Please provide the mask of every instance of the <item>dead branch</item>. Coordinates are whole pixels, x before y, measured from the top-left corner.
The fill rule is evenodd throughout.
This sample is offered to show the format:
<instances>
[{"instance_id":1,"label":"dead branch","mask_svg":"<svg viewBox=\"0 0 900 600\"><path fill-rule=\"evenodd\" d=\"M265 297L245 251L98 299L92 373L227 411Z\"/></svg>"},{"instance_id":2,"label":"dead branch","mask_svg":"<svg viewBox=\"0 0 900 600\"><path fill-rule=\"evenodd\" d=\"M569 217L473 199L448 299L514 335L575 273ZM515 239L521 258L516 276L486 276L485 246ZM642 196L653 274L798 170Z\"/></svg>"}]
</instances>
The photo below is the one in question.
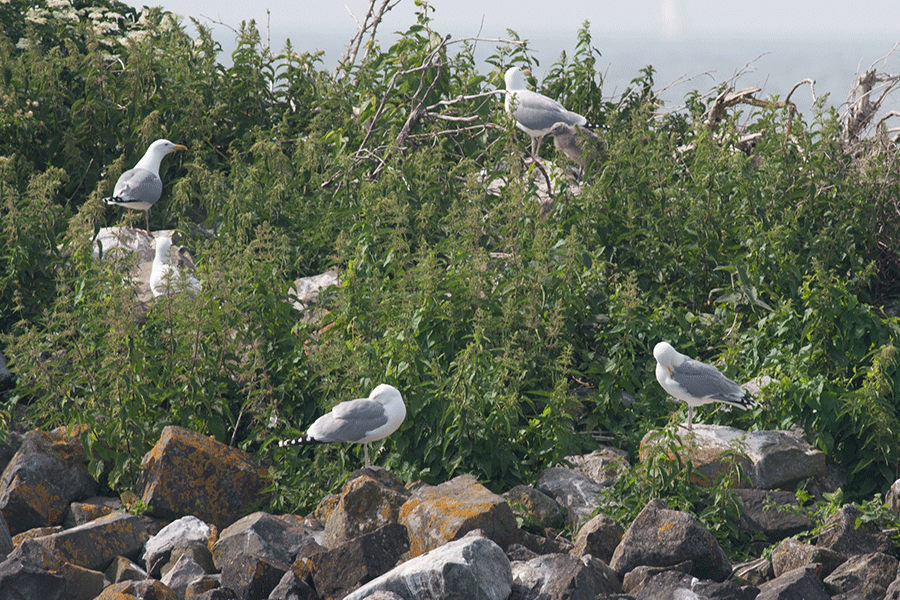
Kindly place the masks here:
<instances>
[{"instance_id":1,"label":"dead branch","mask_svg":"<svg viewBox=\"0 0 900 600\"><path fill-rule=\"evenodd\" d=\"M863 131L868 128L887 96L900 86L900 75L892 75L880 74L875 70L870 70L858 78L856 84L849 97L842 136L842 141L846 144L852 144L858 141ZM881 92L876 99L872 100L877 92Z\"/></svg>"},{"instance_id":2,"label":"dead branch","mask_svg":"<svg viewBox=\"0 0 900 600\"><path fill-rule=\"evenodd\" d=\"M499 129L499 126L493 123L480 123L482 124L463 127L455 128L432 132L412 134L408 135L408 139L431 138L444 135L454 135L460 133L472 131L482 131L488 129ZM436 118L440 118L439 116L435 116Z\"/></svg>"},{"instance_id":3,"label":"dead branch","mask_svg":"<svg viewBox=\"0 0 900 600\"><path fill-rule=\"evenodd\" d=\"M847 108L843 116L844 126L841 136L842 141L847 145L852 145L858 141L863 131L870 126L874 118L887 96L900 86L900 75L891 75L879 73L876 66L879 62L883 62L897 51L898 41L886 55L875 61L863 75L858 76L856 82L848 94ZM874 97L880 92L877 98Z\"/></svg>"},{"instance_id":4,"label":"dead branch","mask_svg":"<svg viewBox=\"0 0 900 600\"><path fill-rule=\"evenodd\" d=\"M379 25L384 15L397 5L401 0L383 0L376 13L375 6L378 0L371 0L362 24L350 13L357 23L357 32L351 40L344 55L336 67L334 75L336 79L346 76L350 68L356 61L363 38L368 30L370 35L367 47L371 48Z\"/></svg>"},{"instance_id":5,"label":"dead branch","mask_svg":"<svg viewBox=\"0 0 900 600\"><path fill-rule=\"evenodd\" d=\"M892 110L883 115L876 124L876 127L879 127L885 121L889 118L894 117L900 117L900 111ZM889 132L895 131L894 129L890 129Z\"/></svg>"},{"instance_id":6,"label":"dead branch","mask_svg":"<svg viewBox=\"0 0 900 600\"><path fill-rule=\"evenodd\" d=\"M726 109L740 103L753 104L759 101L752 97L762 89L754 87L741 90L737 92L733 92L731 88L728 88L721 93L711 107L705 124L713 131L716 130L724 115Z\"/></svg>"},{"instance_id":7,"label":"dead branch","mask_svg":"<svg viewBox=\"0 0 900 600\"><path fill-rule=\"evenodd\" d=\"M809 83L813 102L814 104L817 100L814 87L816 81L810 78L806 78L796 83L787 95L784 100L785 103L789 103L792 95L796 89L805 83Z\"/></svg>"},{"instance_id":8,"label":"dead branch","mask_svg":"<svg viewBox=\"0 0 900 600\"><path fill-rule=\"evenodd\" d=\"M492 90L490 91L466 96L462 95L453 99L440 101L426 108L428 111L432 111L438 108L450 106L463 102L500 95L504 95L504 90Z\"/></svg>"},{"instance_id":9,"label":"dead branch","mask_svg":"<svg viewBox=\"0 0 900 600\"><path fill-rule=\"evenodd\" d=\"M416 128L426 112L423 108L424 100L431 92L440 78L440 74L444 66L439 57L441 52L445 47L450 38L449 33L425 58L420 66L395 74L392 80L387 93L382 101L382 107L386 105L387 98L390 94L399 75L406 75L418 72L422 72L417 91L412 96L414 104L410 111L410 115L404 124L394 143L394 149L389 150L382 160L381 164L373 173L372 178L377 180L396 148L403 148L411 131ZM426 86L426 78L423 73L430 68L437 68L438 72ZM373 125L376 118L373 117Z\"/></svg>"}]
</instances>

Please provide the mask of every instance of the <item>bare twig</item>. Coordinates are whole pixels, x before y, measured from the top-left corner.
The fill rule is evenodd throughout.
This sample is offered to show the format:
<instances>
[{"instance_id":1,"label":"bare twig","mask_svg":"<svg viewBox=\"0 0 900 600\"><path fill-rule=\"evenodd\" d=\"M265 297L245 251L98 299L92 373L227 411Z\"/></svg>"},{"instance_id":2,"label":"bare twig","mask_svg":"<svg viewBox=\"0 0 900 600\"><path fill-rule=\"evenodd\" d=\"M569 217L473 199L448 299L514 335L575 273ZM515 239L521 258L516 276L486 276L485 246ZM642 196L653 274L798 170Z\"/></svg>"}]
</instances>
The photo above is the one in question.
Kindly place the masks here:
<instances>
[{"instance_id":1,"label":"bare twig","mask_svg":"<svg viewBox=\"0 0 900 600\"><path fill-rule=\"evenodd\" d=\"M459 103L482 98L487 98L498 95L503 95L505 94L504 90L491 90L491 91L465 96L459 96L453 99L440 101L430 106L428 106L426 110L431 111L443 107L451 106Z\"/></svg>"},{"instance_id":2,"label":"bare twig","mask_svg":"<svg viewBox=\"0 0 900 600\"><path fill-rule=\"evenodd\" d=\"M729 87L720 94L710 109L706 120L706 124L711 130L715 131L724 115L726 109L739 103L754 104L757 100L752 96L762 90L755 87L753 88L748 88L735 92Z\"/></svg>"},{"instance_id":3,"label":"bare twig","mask_svg":"<svg viewBox=\"0 0 900 600\"><path fill-rule=\"evenodd\" d=\"M200 16L208 20L213 23L224 26L231 30L234 33L238 33L238 31L229 25L219 20L215 19L213 19L202 14Z\"/></svg>"},{"instance_id":4,"label":"bare twig","mask_svg":"<svg viewBox=\"0 0 900 600\"><path fill-rule=\"evenodd\" d=\"M371 31L368 44L370 49L374 41L377 29L384 15L400 2L400 0L383 0L376 13L376 4L379 0L371 0L362 23L350 12L357 24L357 32L351 40L344 55L335 70L335 78L344 77L356 61L362 41L367 31Z\"/></svg>"},{"instance_id":5,"label":"bare twig","mask_svg":"<svg viewBox=\"0 0 900 600\"><path fill-rule=\"evenodd\" d=\"M816 81L810 78L806 78L796 83L787 95L784 100L785 104L789 102L791 97L795 90L803 84L807 82L810 86L813 102L814 104L817 100L814 87Z\"/></svg>"},{"instance_id":6,"label":"bare twig","mask_svg":"<svg viewBox=\"0 0 900 600\"><path fill-rule=\"evenodd\" d=\"M879 120L876 124L876 127L880 126L883 122L889 118L894 117L900 117L900 111L893 110L884 114ZM892 132L897 129L889 129L888 132Z\"/></svg>"},{"instance_id":7,"label":"bare twig","mask_svg":"<svg viewBox=\"0 0 900 600\"><path fill-rule=\"evenodd\" d=\"M387 0L385 0L379 9L372 22L370 36L366 46L366 53L363 59L364 60L368 57L368 53L374 45L377 28L381 21L385 13L389 12L392 8L398 4L401 0L394 0L393 4Z\"/></svg>"}]
</instances>

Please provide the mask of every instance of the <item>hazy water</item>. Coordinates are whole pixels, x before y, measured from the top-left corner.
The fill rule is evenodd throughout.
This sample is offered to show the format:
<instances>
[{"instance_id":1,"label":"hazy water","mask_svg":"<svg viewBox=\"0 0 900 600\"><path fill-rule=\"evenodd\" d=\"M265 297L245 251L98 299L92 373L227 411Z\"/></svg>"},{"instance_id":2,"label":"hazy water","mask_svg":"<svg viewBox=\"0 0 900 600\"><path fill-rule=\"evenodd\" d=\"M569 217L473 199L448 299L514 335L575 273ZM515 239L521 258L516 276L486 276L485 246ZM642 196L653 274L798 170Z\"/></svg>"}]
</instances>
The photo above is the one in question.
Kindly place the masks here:
<instances>
[{"instance_id":1,"label":"hazy water","mask_svg":"<svg viewBox=\"0 0 900 600\"><path fill-rule=\"evenodd\" d=\"M616 100L644 66L651 65L655 68L655 89L660 90L677 81L684 81L661 94L667 107L682 105L686 94L694 90L706 93L743 70L743 74L734 82L735 88L760 87L763 91L756 97L763 98L776 94L783 99L796 83L807 78L815 80L815 93L818 98L828 93L828 104L841 110L858 73L863 73L876 61L889 54L897 39L871 38L731 38L726 39L690 38L667 40L645 37L623 37L592 33L593 46L602 53L597 65L604 74L603 94L606 98ZM285 39L290 38L295 51L321 50L325 52L324 68L333 69L344 52L349 39L345 33L288 31L272 28L271 43L274 50L282 50ZM570 61L577 37L573 34L562 36L524 36L541 65L533 72L540 80L565 49ZM805 84L794 92L792 99L807 117L813 101L809 85ZM880 72L900 74L900 51L878 64ZM475 56L482 60L495 51L494 45L481 43ZM222 63L229 63L233 44L216 36L223 45ZM900 110L900 92L887 102L882 110ZM391 35L379 36L381 45L386 48L394 41Z\"/></svg>"}]
</instances>

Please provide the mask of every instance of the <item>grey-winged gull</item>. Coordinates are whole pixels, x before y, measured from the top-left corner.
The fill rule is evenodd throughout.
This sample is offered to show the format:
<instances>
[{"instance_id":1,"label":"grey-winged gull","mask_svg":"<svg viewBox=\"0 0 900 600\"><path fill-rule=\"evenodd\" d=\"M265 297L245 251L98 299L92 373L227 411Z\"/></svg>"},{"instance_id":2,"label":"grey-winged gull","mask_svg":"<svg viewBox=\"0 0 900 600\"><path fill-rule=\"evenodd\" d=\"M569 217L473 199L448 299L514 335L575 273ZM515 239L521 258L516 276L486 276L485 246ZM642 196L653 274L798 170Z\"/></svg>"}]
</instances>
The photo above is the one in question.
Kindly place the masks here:
<instances>
[{"instance_id":1,"label":"grey-winged gull","mask_svg":"<svg viewBox=\"0 0 900 600\"><path fill-rule=\"evenodd\" d=\"M746 410L759 405L746 390L723 374L714 366L697 361L677 352L668 342L659 342L654 348L653 354L657 362L655 374L658 381L665 391L688 404L688 430L692 430L693 407L717 401L725 403Z\"/></svg>"},{"instance_id":2,"label":"grey-winged gull","mask_svg":"<svg viewBox=\"0 0 900 600\"><path fill-rule=\"evenodd\" d=\"M524 74L518 67L510 67L505 74L505 83L506 87L505 106L507 113L516 120L516 125L532 138L532 154L536 157L543 138L555 124L560 122L570 125L586 126L590 124L586 118L565 108L557 101L541 94L527 89Z\"/></svg>"},{"instance_id":3,"label":"grey-winged gull","mask_svg":"<svg viewBox=\"0 0 900 600\"><path fill-rule=\"evenodd\" d=\"M400 392L392 386L380 383L370 394L368 398L349 400L338 404L328 413L318 418L302 437L280 441L278 446L348 442L364 444L365 467L370 467L368 448L368 442L384 439L399 428L406 416L406 408Z\"/></svg>"},{"instance_id":4,"label":"grey-winged gull","mask_svg":"<svg viewBox=\"0 0 900 600\"><path fill-rule=\"evenodd\" d=\"M195 294L201 290L201 284L197 279L189 274L182 273L175 263L171 250L172 240L168 237L158 237L156 241L156 248L154 260L152 264L149 285L154 297L183 291L187 291Z\"/></svg>"},{"instance_id":5,"label":"grey-winged gull","mask_svg":"<svg viewBox=\"0 0 900 600\"><path fill-rule=\"evenodd\" d=\"M115 185L113 195L103 199L107 203L145 211L146 231L149 236L149 208L159 200L162 193L163 185L158 173L162 159L168 154L177 151L187 151L186 147L161 138L153 142L135 167L122 173Z\"/></svg>"},{"instance_id":6,"label":"grey-winged gull","mask_svg":"<svg viewBox=\"0 0 900 600\"><path fill-rule=\"evenodd\" d=\"M561 151L571 160L577 164L579 168L579 181L584 178L586 167L584 159L584 153L585 145L594 143L599 140L598 136L587 128L576 125L569 125L563 122L558 122L549 130L548 135L552 136L554 140L554 146Z\"/></svg>"}]
</instances>

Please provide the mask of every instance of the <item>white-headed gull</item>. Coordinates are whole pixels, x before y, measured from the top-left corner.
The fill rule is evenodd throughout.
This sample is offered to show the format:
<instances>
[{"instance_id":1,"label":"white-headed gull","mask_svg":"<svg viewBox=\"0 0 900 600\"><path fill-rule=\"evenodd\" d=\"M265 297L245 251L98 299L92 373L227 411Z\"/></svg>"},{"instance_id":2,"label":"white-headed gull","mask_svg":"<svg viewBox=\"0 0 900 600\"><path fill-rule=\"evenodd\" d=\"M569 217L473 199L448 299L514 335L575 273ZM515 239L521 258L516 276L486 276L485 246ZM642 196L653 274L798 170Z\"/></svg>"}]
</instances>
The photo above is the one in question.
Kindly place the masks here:
<instances>
[{"instance_id":1,"label":"white-headed gull","mask_svg":"<svg viewBox=\"0 0 900 600\"><path fill-rule=\"evenodd\" d=\"M348 442L364 444L365 467L370 467L368 443L386 438L400 427L406 416L406 408L400 392L392 386L380 383L370 394L368 398L349 400L338 404L328 413L318 418L302 437L280 441L278 446Z\"/></svg>"},{"instance_id":2,"label":"white-headed gull","mask_svg":"<svg viewBox=\"0 0 900 600\"><path fill-rule=\"evenodd\" d=\"M149 236L149 210L159 199L162 193L163 185L158 173L162 159L170 153L177 151L187 151L186 147L161 138L152 143L135 167L122 173L115 185L113 195L103 199L107 203L145 211L147 232Z\"/></svg>"},{"instance_id":3,"label":"white-headed gull","mask_svg":"<svg viewBox=\"0 0 900 600\"><path fill-rule=\"evenodd\" d=\"M688 430L692 430L693 407L713 402L722 402L746 410L760 405L742 387L727 377L714 366L697 361L677 352L668 342L659 342L654 348L653 354L657 362L655 373L658 381L665 391L688 404Z\"/></svg>"},{"instance_id":4,"label":"white-headed gull","mask_svg":"<svg viewBox=\"0 0 900 600\"><path fill-rule=\"evenodd\" d=\"M553 126L560 122L570 125L586 126L590 124L586 118L565 108L557 101L541 94L527 89L524 74L518 67L510 67L505 74L506 95L505 100L505 109L516 121L517 126L530 136L532 140L532 155L537 156L543 137L548 134Z\"/></svg>"}]
</instances>

